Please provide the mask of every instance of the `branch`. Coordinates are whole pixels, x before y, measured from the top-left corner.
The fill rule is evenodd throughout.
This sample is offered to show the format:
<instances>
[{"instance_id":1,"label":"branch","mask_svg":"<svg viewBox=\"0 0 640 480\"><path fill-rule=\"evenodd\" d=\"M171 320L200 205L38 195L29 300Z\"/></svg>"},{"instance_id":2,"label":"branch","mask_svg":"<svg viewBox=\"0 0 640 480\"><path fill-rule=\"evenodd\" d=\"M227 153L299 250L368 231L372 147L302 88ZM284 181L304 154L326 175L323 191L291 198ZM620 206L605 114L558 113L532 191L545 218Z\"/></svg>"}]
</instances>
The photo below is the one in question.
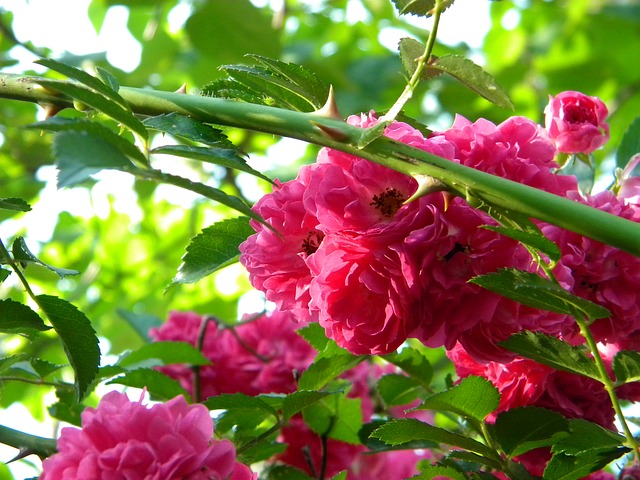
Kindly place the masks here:
<instances>
[{"instance_id":1,"label":"branch","mask_svg":"<svg viewBox=\"0 0 640 480\"><path fill-rule=\"evenodd\" d=\"M33 454L37 455L41 458L49 457L57 451L55 439L46 438L24 433L4 426L0 425L0 443L19 449L20 452L14 460Z\"/></svg>"},{"instance_id":2,"label":"branch","mask_svg":"<svg viewBox=\"0 0 640 480\"><path fill-rule=\"evenodd\" d=\"M217 98L128 87L123 87L118 91L136 114L157 115L173 112L190 116L199 121L257 131L298 139L359 156L417 178L432 177L441 181L454 194L496 207L515 212L552 224L640 256L640 224L615 216L580 203L462 165L382 136L360 150L357 146L368 130L349 125L341 120L325 117L317 113L305 113ZM0 74L0 97L72 108L73 100L48 88L38 85L38 77L7 74Z\"/></svg>"}]
</instances>

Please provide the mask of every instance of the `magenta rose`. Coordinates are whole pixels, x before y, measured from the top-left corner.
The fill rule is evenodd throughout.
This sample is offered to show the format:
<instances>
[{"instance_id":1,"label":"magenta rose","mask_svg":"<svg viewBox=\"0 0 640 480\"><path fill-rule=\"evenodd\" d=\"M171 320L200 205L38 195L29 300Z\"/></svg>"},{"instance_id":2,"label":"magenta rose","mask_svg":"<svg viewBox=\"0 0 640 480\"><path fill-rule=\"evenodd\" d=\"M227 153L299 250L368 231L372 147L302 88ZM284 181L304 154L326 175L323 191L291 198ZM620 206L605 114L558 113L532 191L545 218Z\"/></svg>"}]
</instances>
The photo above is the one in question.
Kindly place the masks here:
<instances>
[{"instance_id":1,"label":"magenta rose","mask_svg":"<svg viewBox=\"0 0 640 480\"><path fill-rule=\"evenodd\" d=\"M303 338L296 333L297 324L290 313L276 311L235 327L233 332L228 328L219 328L213 320L208 323L202 347L202 353L212 364L200 367L200 377L201 399L224 393L243 393L247 395L257 395L261 393L292 393L297 389L295 373L306 369L313 361L315 352ZM184 341L196 346L204 318L192 312L171 312L167 321L159 328L151 329L150 336L157 341ZM179 381L186 390L193 393L193 371L188 365L169 365L158 368L165 374Z\"/></svg>"},{"instance_id":2,"label":"magenta rose","mask_svg":"<svg viewBox=\"0 0 640 480\"><path fill-rule=\"evenodd\" d=\"M213 440L213 422L207 409L202 405L189 405L182 396L148 407L139 402L132 402L124 394L114 391L105 395L96 409L88 408L82 413L82 429L67 427L62 430L58 443L58 453L44 460L41 480L84 480L88 479L131 480L226 480L248 480L256 478L245 465L237 463L234 445L229 440Z\"/></svg>"},{"instance_id":3,"label":"magenta rose","mask_svg":"<svg viewBox=\"0 0 640 480\"><path fill-rule=\"evenodd\" d=\"M609 140L609 125L605 121L608 111L604 103L596 97L591 97L576 91L565 91L554 97L549 96L549 103L545 109L545 125L551 140L555 142L557 151L570 154L581 153L589 154L604 145Z\"/></svg>"}]
</instances>

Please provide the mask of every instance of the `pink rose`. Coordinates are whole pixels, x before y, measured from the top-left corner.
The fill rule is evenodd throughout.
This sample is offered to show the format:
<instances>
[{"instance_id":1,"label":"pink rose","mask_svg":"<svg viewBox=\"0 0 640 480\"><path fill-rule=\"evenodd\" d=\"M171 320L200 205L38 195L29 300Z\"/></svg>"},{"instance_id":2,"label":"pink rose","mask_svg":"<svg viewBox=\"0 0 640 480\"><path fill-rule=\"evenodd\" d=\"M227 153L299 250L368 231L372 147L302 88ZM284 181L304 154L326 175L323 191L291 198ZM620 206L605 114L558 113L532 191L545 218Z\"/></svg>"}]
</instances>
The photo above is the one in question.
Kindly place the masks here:
<instances>
[{"instance_id":1,"label":"pink rose","mask_svg":"<svg viewBox=\"0 0 640 480\"><path fill-rule=\"evenodd\" d=\"M640 176L632 176L632 174L640 162L640 152L639 154L634 155L622 172L619 181L619 189L617 195L619 198L624 199L625 202L640 206Z\"/></svg>"},{"instance_id":2,"label":"pink rose","mask_svg":"<svg viewBox=\"0 0 640 480\"><path fill-rule=\"evenodd\" d=\"M604 103L596 97L591 97L575 91L565 91L554 97L549 96L549 103L545 109L545 125L551 140L555 142L557 151L564 153L591 153L605 144L609 138L609 126L605 121L608 111Z\"/></svg>"},{"instance_id":3,"label":"pink rose","mask_svg":"<svg viewBox=\"0 0 640 480\"><path fill-rule=\"evenodd\" d=\"M559 245L562 255L556 269L569 271L571 283L567 285L573 294L588 299L609 309L612 314L610 318L597 319L589 328L597 341L605 343L619 343L627 340L632 333L640 330L640 293L637 288L640 277L640 258L615 248L552 225L542 227L543 234ZM640 222L640 210L635 205L627 203L607 190L585 199L576 194L569 198L623 218ZM562 332L563 337L571 338L576 335L576 327L568 324Z\"/></svg>"},{"instance_id":4,"label":"pink rose","mask_svg":"<svg viewBox=\"0 0 640 480\"><path fill-rule=\"evenodd\" d=\"M312 363L315 352L303 338L296 333L297 324L290 313L277 311L268 315L264 315L252 321L235 327L235 334L227 328L219 329L213 320L208 323L204 338L202 353L212 364L200 367L201 398L206 398L223 393L243 393L247 395L257 395L261 393L293 393L297 387L294 372L302 372ZM196 346L204 317L191 312L171 312L167 321L159 328L150 330L150 334L153 339L159 341L184 341ZM193 392L193 372L189 366L181 365L170 365L159 368L162 372L179 381L187 391Z\"/></svg>"},{"instance_id":5,"label":"pink rose","mask_svg":"<svg viewBox=\"0 0 640 480\"><path fill-rule=\"evenodd\" d=\"M44 461L41 480L125 479L130 480L203 480L211 478L219 479L246 480L256 478L247 467L236 463L234 446L229 440L213 440L213 422L206 407L199 405L188 405L183 397L177 397L164 404L160 403L148 408L140 402L132 402L123 394L114 391L105 395L96 409L88 408L82 413L82 429L67 427L62 430L58 443L58 452Z\"/></svg>"},{"instance_id":6,"label":"pink rose","mask_svg":"<svg viewBox=\"0 0 640 480\"><path fill-rule=\"evenodd\" d=\"M264 218L278 233L253 220L250 222L256 233L240 245L240 261L248 271L251 284L257 289L265 293L267 300L274 302L279 310L292 312L298 321L305 322L310 320L308 305L310 298L308 291L310 280L310 272L304 260L314 253L322 241L324 235L318 228L318 221L303 205L303 195L308 185L308 177L316 165L301 167L297 178L283 184L277 182L272 193L264 196L254 205L253 210Z\"/></svg>"}]
</instances>

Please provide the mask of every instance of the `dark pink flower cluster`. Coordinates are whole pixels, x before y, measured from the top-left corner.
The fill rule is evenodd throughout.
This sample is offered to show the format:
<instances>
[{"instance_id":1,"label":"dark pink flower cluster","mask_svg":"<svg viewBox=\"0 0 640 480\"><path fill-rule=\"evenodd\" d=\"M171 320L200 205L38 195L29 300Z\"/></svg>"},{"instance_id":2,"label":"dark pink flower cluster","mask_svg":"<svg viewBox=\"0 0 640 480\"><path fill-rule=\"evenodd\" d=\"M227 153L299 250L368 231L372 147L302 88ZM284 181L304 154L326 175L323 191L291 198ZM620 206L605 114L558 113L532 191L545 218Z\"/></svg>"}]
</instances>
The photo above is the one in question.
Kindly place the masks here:
<instances>
[{"instance_id":1,"label":"dark pink flower cluster","mask_svg":"<svg viewBox=\"0 0 640 480\"><path fill-rule=\"evenodd\" d=\"M282 237L257 222L252 224L257 233L240 246L241 260L249 272L251 282L281 309L290 312L301 322L318 321L338 344L356 354L385 354L398 348L406 339L414 336L429 346L453 347L459 340L478 358L489 360L510 357L495 344L531 324L551 334L567 329L568 318L523 307L467 282L474 276L508 266L529 270L533 268L528 252L513 240L479 227L493 221L458 198L448 203L440 193L430 194L410 203L404 203L418 187L415 179L374 163L334 150L323 148L315 164L303 167L295 180L279 185L253 207ZM497 126L483 119L473 123L458 116L451 129L427 138L408 125L397 121L385 129L386 136L466 165L562 195L577 188L575 178L553 174L555 150L542 127L522 117L514 117ZM372 114L350 117L348 122L364 128L378 122Z\"/></svg>"},{"instance_id":2,"label":"dark pink flower cluster","mask_svg":"<svg viewBox=\"0 0 640 480\"><path fill-rule=\"evenodd\" d=\"M82 414L82 429L69 427L62 429L58 444L58 453L44 460L41 480L82 480L93 479L116 480L209 480L249 480L257 478L246 466L236 462L235 448L229 440L213 440L213 422L207 408L201 405L189 405L182 396L177 397L166 403L155 404L150 408L142 404L142 399L134 403L123 394L112 391L102 398L97 408L87 408Z\"/></svg>"},{"instance_id":3,"label":"dark pink flower cluster","mask_svg":"<svg viewBox=\"0 0 640 480\"><path fill-rule=\"evenodd\" d=\"M261 393L291 393L297 390L296 380L312 362L316 353L296 331L298 324L292 320L291 314L276 311L230 329L220 327L214 322L209 321L206 327L202 351L211 364L200 368L200 385L203 397L227 393L243 393L247 395L257 395ZM415 474L417 460L431 457L429 452L417 453L412 451L371 454L366 447L329 439L327 443L327 478L345 470L349 471L348 480L373 480L378 478L401 479ZM281 431L280 441L288 444L287 450L272 460L297 467L310 474L320 467L323 449L320 438L298 417L293 418ZM374 383L382 374L396 372L395 367L363 362L341 376L352 383L348 396L361 400L362 422L369 422L376 408L371 393ZM195 346L206 318L192 312L172 312L167 321L159 328L151 330L150 334L156 341L185 341ZM158 368L164 373L179 381L186 390L193 391L193 372L188 366L172 365Z\"/></svg>"}]
</instances>

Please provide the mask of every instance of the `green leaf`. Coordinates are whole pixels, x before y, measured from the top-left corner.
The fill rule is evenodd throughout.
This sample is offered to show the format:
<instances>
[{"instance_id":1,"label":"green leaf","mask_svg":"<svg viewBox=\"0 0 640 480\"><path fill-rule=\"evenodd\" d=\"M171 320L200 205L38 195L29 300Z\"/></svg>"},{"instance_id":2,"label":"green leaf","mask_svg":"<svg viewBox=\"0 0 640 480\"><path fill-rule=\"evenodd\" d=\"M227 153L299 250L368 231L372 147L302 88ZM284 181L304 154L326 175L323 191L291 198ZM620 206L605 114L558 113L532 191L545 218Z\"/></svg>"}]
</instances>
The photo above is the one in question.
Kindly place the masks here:
<instances>
[{"instance_id":1,"label":"green leaf","mask_svg":"<svg viewBox=\"0 0 640 480\"><path fill-rule=\"evenodd\" d=\"M317 357L314 361L302 374L298 382L298 388L302 390L319 390L326 386L331 381L346 371L354 367L367 357L361 356L361 357L342 353L327 357Z\"/></svg>"},{"instance_id":2,"label":"green leaf","mask_svg":"<svg viewBox=\"0 0 640 480\"><path fill-rule=\"evenodd\" d=\"M78 402L82 399L96 375L100 361L100 353L97 336L88 318L72 304L57 297L46 295L39 295L35 298L39 306L46 314L62 343L67 357L75 372L75 386Z\"/></svg>"},{"instance_id":3,"label":"green leaf","mask_svg":"<svg viewBox=\"0 0 640 480\"><path fill-rule=\"evenodd\" d=\"M223 394L208 398L203 404L211 410L215 410L219 409L226 410L242 409L259 410L270 414L277 420L279 420L279 416L275 409L259 397L254 397L239 393L234 394Z\"/></svg>"},{"instance_id":4,"label":"green leaf","mask_svg":"<svg viewBox=\"0 0 640 480\"><path fill-rule=\"evenodd\" d=\"M183 395L186 399L190 399L189 393L182 387L178 381L171 378L157 370L151 369L139 368L117 377L107 382L106 385L118 384L138 388L146 388L151 395L164 400L169 400L179 395Z\"/></svg>"},{"instance_id":5,"label":"green leaf","mask_svg":"<svg viewBox=\"0 0 640 480\"><path fill-rule=\"evenodd\" d=\"M158 181L186 189L222 204L247 216L263 224L268 228L273 229L270 225L249 207L241 198L227 194L221 190L201 183L192 181L182 177L154 170L148 170L136 169L131 172L138 177L154 181Z\"/></svg>"},{"instance_id":6,"label":"green leaf","mask_svg":"<svg viewBox=\"0 0 640 480\"><path fill-rule=\"evenodd\" d=\"M52 80L38 79L38 83L44 87L58 91L86 105L103 113L127 127L132 131L136 133L145 141L148 137L148 133L141 121L136 118L130 110L126 109L117 102L111 99L84 87L66 82L56 81Z\"/></svg>"},{"instance_id":7,"label":"green leaf","mask_svg":"<svg viewBox=\"0 0 640 480\"><path fill-rule=\"evenodd\" d=\"M348 471L346 470L344 470L340 472L332 477L331 478L330 480L345 480L347 479Z\"/></svg>"},{"instance_id":8,"label":"green leaf","mask_svg":"<svg viewBox=\"0 0 640 480\"><path fill-rule=\"evenodd\" d=\"M250 226L248 217L238 217L218 222L206 228L192 239L182 258L182 262L172 283L193 283L236 261L239 256L238 246L256 231Z\"/></svg>"},{"instance_id":9,"label":"green leaf","mask_svg":"<svg viewBox=\"0 0 640 480\"><path fill-rule=\"evenodd\" d=\"M431 11L435 8L436 0L392 0L392 1L398 10L400 15L407 14L412 14L422 16L427 16L431 15Z\"/></svg>"},{"instance_id":10,"label":"green leaf","mask_svg":"<svg viewBox=\"0 0 640 480\"><path fill-rule=\"evenodd\" d=\"M404 375L394 374L389 374L381 377L377 383L377 390L387 406L392 406L407 405L425 393L425 390L421 383L410 377Z\"/></svg>"},{"instance_id":11,"label":"green leaf","mask_svg":"<svg viewBox=\"0 0 640 480\"><path fill-rule=\"evenodd\" d=\"M311 477L301 470L297 468L287 465L276 464L272 465L269 465L264 472L266 480L316 480L312 477Z\"/></svg>"},{"instance_id":12,"label":"green leaf","mask_svg":"<svg viewBox=\"0 0 640 480\"><path fill-rule=\"evenodd\" d=\"M26 212L31 210L31 206L24 200L20 198L11 197L9 198L0 198L0 209L10 210L15 211Z\"/></svg>"},{"instance_id":13,"label":"green leaf","mask_svg":"<svg viewBox=\"0 0 640 480\"><path fill-rule=\"evenodd\" d=\"M555 283L536 274L515 269L503 268L497 272L474 277L469 281L487 289L530 307L568 315L575 317L585 316L592 320L609 317L610 313L606 308L572 294Z\"/></svg>"},{"instance_id":14,"label":"green leaf","mask_svg":"<svg viewBox=\"0 0 640 480\"><path fill-rule=\"evenodd\" d=\"M557 262L561 256L561 252L558 245L546 238L534 224L530 222L533 227L533 230L522 230L498 226L484 225L483 228L493 231L511 238L519 242L534 248L548 256L550 260Z\"/></svg>"},{"instance_id":15,"label":"green leaf","mask_svg":"<svg viewBox=\"0 0 640 480\"><path fill-rule=\"evenodd\" d=\"M362 411L360 398L347 398L344 393L339 393L322 399L304 409L302 413L305 422L313 431L319 435L326 435L330 438L353 444L360 444L358 432L362 426Z\"/></svg>"},{"instance_id":16,"label":"green leaf","mask_svg":"<svg viewBox=\"0 0 640 480\"><path fill-rule=\"evenodd\" d=\"M626 351L622 350L616 354L613 360L613 369L616 376L616 385L618 386L627 383L640 381L640 353L636 351Z\"/></svg>"},{"instance_id":17,"label":"green leaf","mask_svg":"<svg viewBox=\"0 0 640 480\"><path fill-rule=\"evenodd\" d=\"M154 154L165 154L188 158L213 164L245 172L255 176L273 184L273 180L259 172L248 165L245 160L239 157L235 148L226 148L204 147L181 145L169 145L156 148L150 152Z\"/></svg>"},{"instance_id":18,"label":"green leaf","mask_svg":"<svg viewBox=\"0 0 640 480\"><path fill-rule=\"evenodd\" d=\"M518 456L535 448L552 446L569 434L569 422L559 413L536 407L522 407L503 412L498 415L494 427L495 437L506 454L511 457Z\"/></svg>"},{"instance_id":19,"label":"green leaf","mask_svg":"<svg viewBox=\"0 0 640 480\"><path fill-rule=\"evenodd\" d=\"M424 55L426 46L424 44L412 38L407 37L400 40L398 47L402 63L408 75L412 77L417 67L417 63L419 58ZM420 77L423 81L440 75L443 73L441 70L429 68L426 64Z\"/></svg>"},{"instance_id":20,"label":"green leaf","mask_svg":"<svg viewBox=\"0 0 640 480\"><path fill-rule=\"evenodd\" d=\"M251 103L257 103L296 111L307 112L315 111L323 106L329 96L329 90L318 76L298 65L284 62L258 55L247 55L258 62L260 66L232 65L226 65L220 68L230 77L225 79L214 81L202 89L202 95L234 99Z\"/></svg>"},{"instance_id":21,"label":"green leaf","mask_svg":"<svg viewBox=\"0 0 640 480\"><path fill-rule=\"evenodd\" d=\"M115 76L108 71L102 68L103 67L96 66L95 69L97 77L98 78L113 91L117 93L120 87L119 83Z\"/></svg>"},{"instance_id":22,"label":"green leaf","mask_svg":"<svg viewBox=\"0 0 640 480\"><path fill-rule=\"evenodd\" d=\"M599 471L614 460L621 457L631 450L628 448L605 448L601 449L590 450L589 452L577 455L567 455L563 453L554 454L545 469L542 478L545 480L578 480L583 478L594 472Z\"/></svg>"},{"instance_id":23,"label":"green leaf","mask_svg":"<svg viewBox=\"0 0 640 480\"><path fill-rule=\"evenodd\" d=\"M108 83L103 81L99 78L93 76L84 71L57 61L52 59L41 59L34 62L58 72L72 79L76 80L112 101L125 109L129 108L127 102L117 93L118 87L114 77L103 69L99 69L102 76L107 75ZM115 80L115 88L113 88Z\"/></svg>"},{"instance_id":24,"label":"green leaf","mask_svg":"<svg viewBox=\"0 0 640 480\"><path fill-rule=\"evenodd\" d=\"M173 364L207 365L211 362L196 348L187 342L167 341L165 342L156 342L144 345L136 350L128 352L120 357L116 364L121 367L131 370L139 368L151 368L157 366Z\"/></svg>"},{"instance_id":25,"label":"green leaf","mask_svg":"<svg viewBox=\"0 0 640 480\"><path fill-rule=\"evenodd\" d=\"M104 169L115 169L120 170L133 165L127 157L111 143L101 137L85 131L65 131L57 134L54 139L53 148L57 166L59 170L58 175L58 188L73 186L85 180L94 174Z\"/></svg>"},{"instance_id":26,"label":"green leaf","mask_svg":"<svg viewBox=\"0 0 640 480\"><path fill-rule=\"evenodd\" d=\"M640 153L640 117L636 117L635 119L628 128L620 142L616 155L616 166L624 169L629 161L637 154Z\"/></svg>"},{"instance_id":27,"label":"green leaf","mask_svg":"<svg viewBox=\"0 0 640 480\"><path fill-rule=\"evenodd\" d=\"M496 457L495 452L485 445L473 439L447 431L441 428L432 426L415 419L399 419L388 422L376 429L371 435L373 438L377 438L391 445L401 445L408 442L426 440L458 447L474 452L492 459Z\"/></svg>"},{"instance_id":28,"label":"green leaf","mask_svg":"<svg viewBox=\"0 0 640 480\"><path fill-rule=\"evenodd\" d=\"M298 329L296 333L305 339L309 345L319 353L325 351L330 344L335 344L336 348L337 346L334 341L326 336L325 330L316 322L312 322L305 326Z\"/></svg>"},{"instance_id":29,"label":"green leaf","mask_svg":"<svg viewBox=\"0 0 640 480\"><path fill-rule=\"evenodd\" d=\"M455 469L451 467L443 466L428 466L421 470L420 474L412 477L411 476L412 480L430 480L435 478L440 479L444 478L452 480L466 480L467 478L464 474Z\"/></svg>"},{"instance_id":30,"label":"green leaf","mask_svg":"<svg viewBox=\"0 0 640 480\"><path fill-rule=\"evenodd\" d=\"M288 395L284 398L282 406L282 413L285 420L288 420L296 414L300 412L324 398L330 395L334 395L336 393L301 390Z\"/></svg>"},{"instance_id":31,"label":"green leaf","mask_svg":"<svg viewBox=\"0 0 640 480\"><path fill-rule=\"evenodd\" d=\"M74 394L73 390L60 387L56 387L57 402L49 406L47 410L52 417L79 427L81 426L81 415L86 406L78 401Z\"/></svg>"},{"instance_id":32,"label":"green leaf","mask_svg":"<svg viewBox=\"0 0 640 480\"><path fill-rule=\"evenodd\" d=\"M578 374L599 380L600 376L594 361L586 355L582 349L573 346L555 337L539 332L532 332L526 331L511 336L509 339L499 343L500 346L520 355L556 369Z\"/></svg>"},{"instance_id":33,"label":"green leaf","mask_svg":"<svg viewBox=\"0 0 640 480\"><path fill-rule=\"evenodd\" d=\"M468 376L458 384L443 392L435 394L427 398L417 409L427 409L439 411L448 411L456 413L466 418L481 421L498 407L500 399L500 395L498 391L491 382L483 378L475 376Z\"/></svg>"},{"instance_id":34,"label":"green leaf","mask_svg":"<svg viewBox=\"0 0 640 480\"><path fill-rule=\"evenodd\" d=\"M581 419L570 419L568 422L571 434L555 444L552 448L552 453L563 453L569 455L575 455L587 453L593 450L612 448L623 446L627 440L623 436L602 427L592 422Z\"/></svg>"},{"instance_id":35,"label":"green leaf","mask_svg":"<svg viewBox=\"0 0 640 480\"><path fill-rule=\"evenodd\" d=\"M429 388L433 374L433 369L428 359L423 352L413 347L405 347L400 352L387 355L380 357L384 360L397 366L413 378L421 383L424 388Z\"/></svg>"},{"instance_id":36,"label":"green leaf","mask_svg":"<svg viewBox=\"0 0 640 480\"><path fill-rule=\"evenodd\" d=\"M10 270L0 267L0 284L4 282L9 276L11 274L11 270Z\"/></svg>"},{"instance_id":37,"label":"green leaf","mask_svg":"<svg viewBox=\"0 0 640 480\"><path fill-rule=\"evenodd\" d=\"M506 92L499 87L492 76L490 75L472 61L464 57L457 55L447 55L437 58L429 64L430 68L442 71L452 76L479 95L500 107L513 110L514 106Z\"/></svg>"},{"instance_id":38,"label":"green leaf","mask_svg":"<svg viewBox=\"0 0 640 480\"><path fill-rule=\"evenodd\" d=\"M259 62L275 77L281 78L284 84L294 95L298 95L309 103L313 110L321 108L326 101L329 94L329 89L320 76L295 63L285 63L275 59L259 55L250 54L246 56Z\"/></svg>"},{"instance_id":39,"label":"green leaf","mask_svg":"<svg viewBox=\"0 0 640 480\"><path fill-rule=\"evenodd\" d=\"M133 144L126 139L116 134L108 128L98 123L83 119L73 119L61 117L52 117L44 121L31 124L26 126L25 128L37 129L54 132L67 131L76 131L85 132L92 136L98 137L110 144L124 155L134 162L144 166L148 165L148 161L144 154Z\"/></svg>"},{"instance_id":40,"label":"green leaf","mask_svg":"<svg viewBox=\"0 0 640 480\"><path fill-rule=\"evenodd\" d=\"M22 333L25 328L27 332L30 330L45 331L51 328L44 324L40 316L29 307L21 303L8 299L0 300L0 331L6 333Z\"/></svg>"},{"instance_id":41,"label":"green leaf","mask_svg":"<svg viewBox=\"0 0 640 480\"><path fill-rule=\"evenodd\" d=\"M216 147L235 148L222 131L187 116L179 114L175 112L147 118L143 122L145 126L176 136L184 138L194 142L198 142L209 146Z\"/></svg>"},{"instance_id":42,"label":"green leaf","mask_svg":"<svg viewBox=\"0 0 640 480\"><path fill-rule=\"evenodd\" d=\"M15 262L36 264L44 267L52 271L61 277L78 275L80 271L54 267L45 263L37 258L27 247L23 237L16 237L12 245L12 252Z\"/></svg>"}]
</instances>

